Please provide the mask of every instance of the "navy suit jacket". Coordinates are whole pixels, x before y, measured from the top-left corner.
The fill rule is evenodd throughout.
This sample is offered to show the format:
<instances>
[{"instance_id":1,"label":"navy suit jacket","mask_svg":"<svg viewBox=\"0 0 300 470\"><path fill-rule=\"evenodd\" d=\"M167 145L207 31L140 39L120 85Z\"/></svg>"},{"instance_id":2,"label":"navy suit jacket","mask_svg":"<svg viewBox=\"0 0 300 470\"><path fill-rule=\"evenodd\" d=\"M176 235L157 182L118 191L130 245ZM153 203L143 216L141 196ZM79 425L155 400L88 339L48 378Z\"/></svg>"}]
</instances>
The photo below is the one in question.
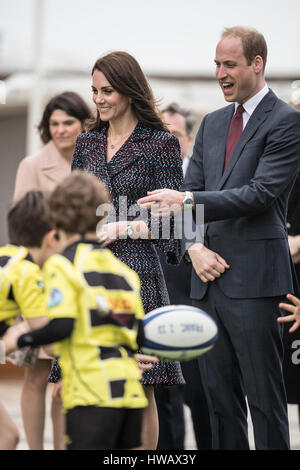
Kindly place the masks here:
<instances>
[{"instance_id":1,"label":"navy suit jacket","mask_svg":"<svg viewBox=\"0 0 300 470\"><path fill-rule=\"evenodd\" d=\"M195 204L204 204L205 234L205 244L225 259L231 267L215 281L226 295L231 298L255 298L279 296L291 292L298 293L297 284L289 251L286 227L286 217L288 198L298 172L300 160L300 113L282 101L270 90L255 109L248 122L223 174L223 170L227 135L234 110L234 103L204 117L196 138L193 154L186 176L183 189L193 191ZM207 289L207 283L203 283L193 270L191 284L191 298L202 299Z\"/></svg>"}]
</instances>

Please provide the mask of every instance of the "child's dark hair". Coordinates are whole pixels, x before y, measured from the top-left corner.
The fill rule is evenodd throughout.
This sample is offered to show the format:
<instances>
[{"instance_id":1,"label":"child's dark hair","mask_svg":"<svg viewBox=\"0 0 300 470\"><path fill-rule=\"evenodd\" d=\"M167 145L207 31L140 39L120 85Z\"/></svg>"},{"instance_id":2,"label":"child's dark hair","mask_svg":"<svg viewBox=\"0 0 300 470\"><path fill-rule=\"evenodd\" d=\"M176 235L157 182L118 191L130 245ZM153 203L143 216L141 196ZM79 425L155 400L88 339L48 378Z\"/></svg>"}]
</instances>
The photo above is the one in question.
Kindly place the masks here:
<instances>
[{"instance_id":1,"label":"child's dark hair","mask_svg":"<svg viewBox=\"0 0 300 470\"><path fill-rule=\"evenodd\" d=\"M96 215L97 209L100 205L109 203L110 201L108 192L105 186L94 176L88 173L77 170L58 184L50 196L49 201L49 218L50 222L55 228L60 229L67 233L72 234L78 233L83 236L89 232L95 232L98 222L102 219L105 214L101 216Z\"/></svg>"},{"instance_id":2,"label":"child's dark hair","mask_svg":"<svg viewBox=\"0 0 300 470\"><path fill-rule=\"evenodd\" d=\"M47 201L47 195L45 192L38 190L30 190L22 198L15 202L8 212L7 217L9 240L11 244L28 247L40 247L44 236L52 229L47 219L47 210L48 206Z\"/></svg>"}]
</instances>

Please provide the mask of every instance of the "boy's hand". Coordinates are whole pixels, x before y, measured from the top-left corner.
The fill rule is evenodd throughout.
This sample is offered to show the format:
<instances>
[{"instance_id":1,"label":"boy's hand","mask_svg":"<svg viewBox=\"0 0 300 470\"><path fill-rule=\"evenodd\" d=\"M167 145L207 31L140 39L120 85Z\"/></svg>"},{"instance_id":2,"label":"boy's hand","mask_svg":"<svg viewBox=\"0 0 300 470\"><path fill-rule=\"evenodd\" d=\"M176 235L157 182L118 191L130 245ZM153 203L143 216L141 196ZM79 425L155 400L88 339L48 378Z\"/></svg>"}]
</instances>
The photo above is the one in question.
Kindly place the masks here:
<instances>
[{"instance_id":1,"label":"boy's hand","mask_svg":"<svg viewBox=\"0 0 300 470\"><path fill-rule=\"evenodd\" d=\"M143 372L152 368L155 363L159 362L159 360L158 358L154 356L138 353L134 355L138 363L138 366L141 372Z\"/></svg>"},{"instance_id":2,"label":"boy's hand","mask_svg":"<svg viewBox=\"0 0 300 470\"><path fill-rule=\"evenodd\" d=\"M294 323L290 329L289 330L290 333L294 332L300 325L300 301L298 298L291 294L287 294L287 299L291 301L294 305L284 303L280 303L278 307L282 309L292 313L292 315L289 315L284 317L280 317L276 320L279 322L290 322L294 321Z\"/></svg>"},{"instance_id":3,"label":"boy's hand","mask_svg":"<svg viewBox=\"0 0 300 470\"><path fill-rule=\"evenodd\" d=\"M21 322L9 328L3 337L2 340L4 342L6 353L6 355L18 349L17 344L18 338L23 334L30 330L26 322Z\"/></svg>"}]
</instances>

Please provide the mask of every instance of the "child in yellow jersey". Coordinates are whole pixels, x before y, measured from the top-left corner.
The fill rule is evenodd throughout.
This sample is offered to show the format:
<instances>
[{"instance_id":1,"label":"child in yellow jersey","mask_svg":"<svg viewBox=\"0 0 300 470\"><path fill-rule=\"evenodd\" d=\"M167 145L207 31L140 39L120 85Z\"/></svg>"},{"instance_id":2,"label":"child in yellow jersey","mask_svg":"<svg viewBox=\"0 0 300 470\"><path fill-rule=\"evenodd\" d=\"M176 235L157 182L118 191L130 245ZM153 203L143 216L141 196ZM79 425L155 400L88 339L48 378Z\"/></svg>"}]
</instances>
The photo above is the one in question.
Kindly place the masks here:
<instances>
[{"instance_id":1,"label":"child in yellow jersey","mask_svg":"<svg viewBox=\"0 0 300 470\"><path fill-rule=\"evenodd\" d=\"M13 325L20 313L26 318L32 329L45 325L48 320L46 316L46 305L43 280L40 267L47 257L56 251L55 248L58 242L54 239L56 232L52 229L45 217L45 197L41 191L32 191L27 194L10 209L7 217L9 237L11 244L0 247L0 337ZM11 449L16 447L18 439L17 429L8 416L3 406L0 406L0 449ZM37 407L32 409L31 426L36 433L42 433L43 429L44 416L41 416L41 410ZM25 322L18 327L18 331L24 329ZM5 361L4 353L0 363ZM32 395L33 401L36 396L33 391ZM26 432L26 423L24 425Z\"/></svg>"},{"instance_id":2,"label":"child in yellow jersey","mask_svg":"<svg viewBox=\"0 0 300 470\"><path fill-rule=\"evenodd\" d=\"M107 249L100 246L96 239L95 228L100 219L96 214L98 206L109 202L106 190L94 176L79 172L74 173L55 188L49 199L49 211L51 224L56 227L60 242L65 248L61 254L50 257L44 266L44 277L49 317L51 321L44 327L20 336L17 341L18 347L43 345L54 343L55 354L59 359L63 380L62 396L66 417L67 445L69 449L131 449L141 446L142 410L147 403L140 381L141 375L134 355L143 341L142 318L144 314L140 293L140 282L137 274L120 261ZM17 338L8 335L4 340L7 350L12 350Z\"/></svg>"}]
</instances>

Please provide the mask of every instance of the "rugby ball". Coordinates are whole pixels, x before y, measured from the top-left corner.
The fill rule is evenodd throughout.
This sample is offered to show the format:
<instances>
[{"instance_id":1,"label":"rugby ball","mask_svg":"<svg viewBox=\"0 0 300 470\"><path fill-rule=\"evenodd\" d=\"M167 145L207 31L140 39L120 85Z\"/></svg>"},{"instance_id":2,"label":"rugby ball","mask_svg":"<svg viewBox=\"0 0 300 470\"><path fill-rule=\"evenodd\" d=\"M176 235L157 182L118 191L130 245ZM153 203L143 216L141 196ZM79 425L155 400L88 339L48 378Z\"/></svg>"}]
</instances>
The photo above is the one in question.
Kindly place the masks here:
<instances>
[{"instance_id":1,"label":"rugby ball","mask_svg":"<svg viewBox=\"0 0 300 470\"><path fill-rule=\"evenodd\" d=\"M171 305L158 308L146 314L143 320L144 325L145 339L144 345L141 349L143 353L153 355L165 361L188 361L197 357L209 351L214 345L217 339L218 331L215 321L205 312L198 308L186 305Z\"/></svg>"}]
</instances>

